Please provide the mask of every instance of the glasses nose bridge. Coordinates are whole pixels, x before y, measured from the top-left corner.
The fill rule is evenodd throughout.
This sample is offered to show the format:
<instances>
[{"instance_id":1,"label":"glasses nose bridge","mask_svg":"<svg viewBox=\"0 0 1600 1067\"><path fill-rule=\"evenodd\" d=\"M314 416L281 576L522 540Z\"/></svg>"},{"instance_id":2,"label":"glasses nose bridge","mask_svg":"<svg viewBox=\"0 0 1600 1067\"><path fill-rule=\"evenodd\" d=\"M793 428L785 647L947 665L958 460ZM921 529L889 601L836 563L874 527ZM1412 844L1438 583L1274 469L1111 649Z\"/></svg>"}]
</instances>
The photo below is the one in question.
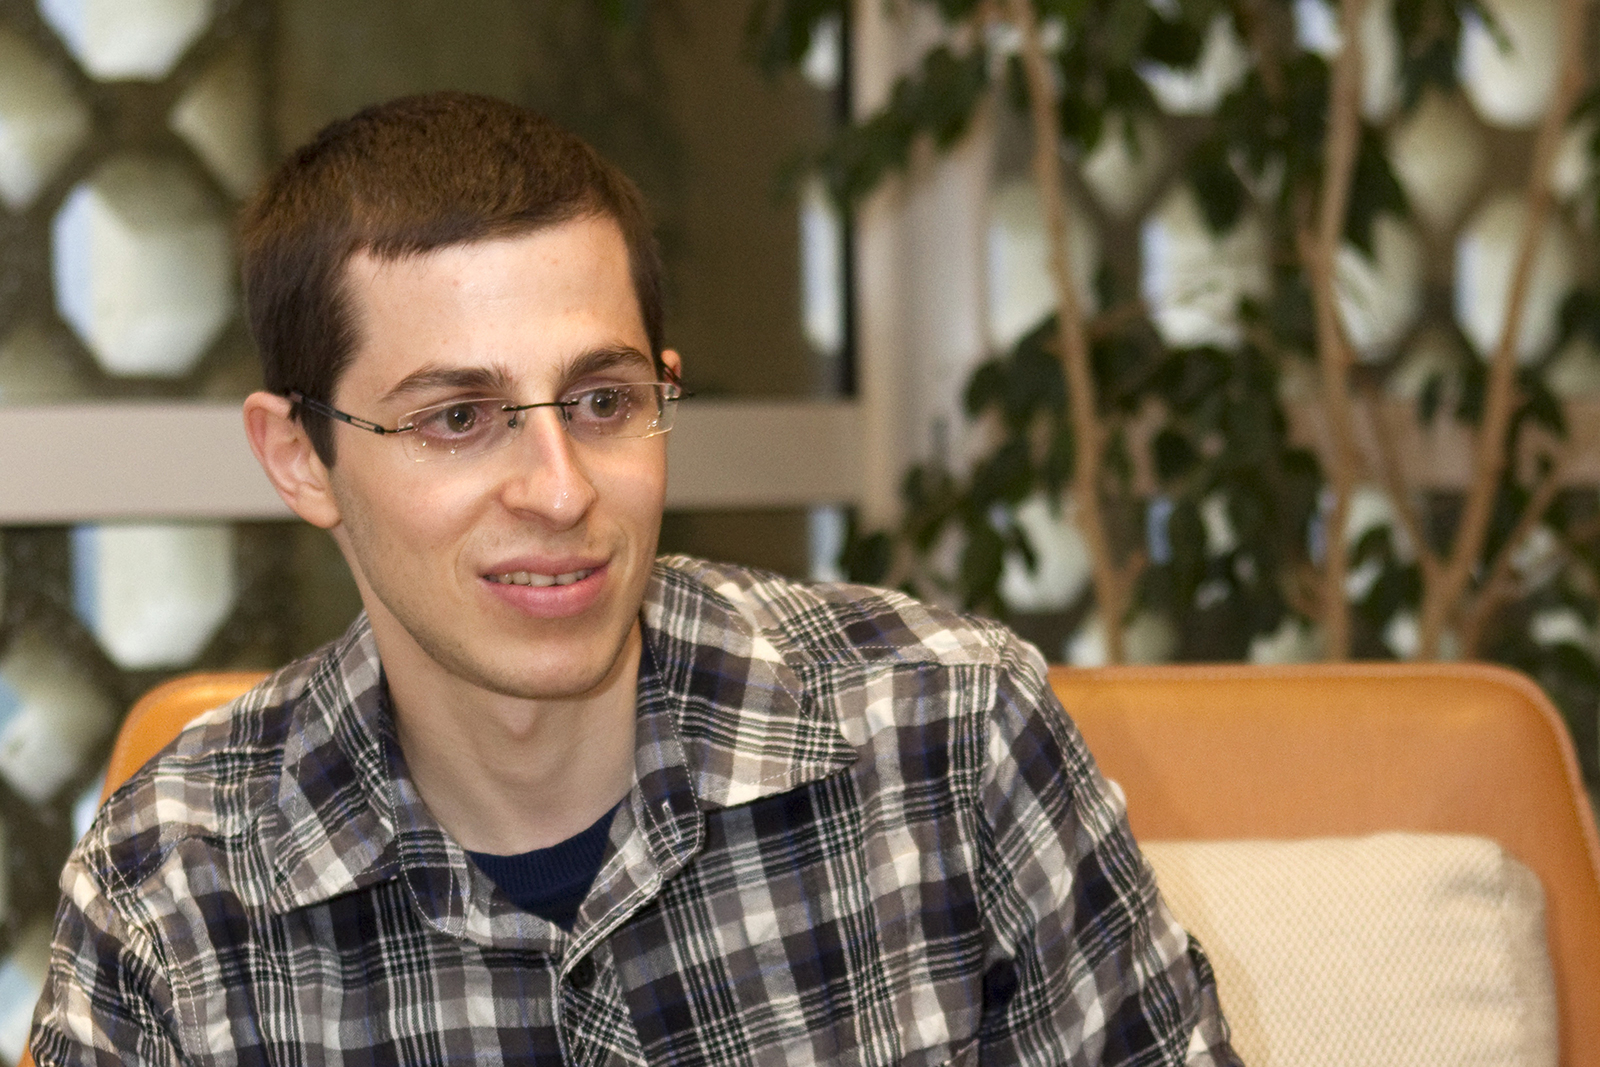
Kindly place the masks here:
<instances>
[{"instance_id":1,"label":"glasses nose bridge","mask_svg":"<svg viewBox=\"0 0 1600 1067\"><path fill-rule=\"evenodd\" d=\"M538 428L532 425L543 414L554 420L559 435L552 446L567 453L566 461L571 465L577 456L570 450L582 440L574 431L569 405L562 401L548 401L517 406L508 425L506 444L526 447L521 440L531 433L536 440L540 435ZM547 448L540 445L538 463L541 467L548 466Z\"/></svg>"},{"instance_id":2,"label":"glasses nose bridge","mask_svg":"<svg viewBox=\"0 0 1600 1067\"><path fill-rule=\"evenodd\" d=\"M571 405L566 401L556 400L516 406L510 426L513 439L522 436L531 421L547 411L570 442L580 440L573 429L573 421L570 413Z\"/></svg>"}]
</instances>

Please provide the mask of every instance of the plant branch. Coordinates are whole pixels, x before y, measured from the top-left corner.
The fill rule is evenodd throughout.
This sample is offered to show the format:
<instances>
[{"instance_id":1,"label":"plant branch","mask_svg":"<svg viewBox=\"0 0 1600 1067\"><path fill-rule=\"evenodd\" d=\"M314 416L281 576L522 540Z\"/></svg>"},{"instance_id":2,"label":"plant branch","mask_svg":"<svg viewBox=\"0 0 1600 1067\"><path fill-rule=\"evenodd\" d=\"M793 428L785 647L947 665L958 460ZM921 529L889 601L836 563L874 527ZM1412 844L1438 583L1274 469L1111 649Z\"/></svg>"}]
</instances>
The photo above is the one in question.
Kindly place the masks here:
<instances>
[{"instance_id":1,"label":"plant branch","mask_svg":"<svg viewBox=\"0 0 1600 1067\"><path fill-rule=\"evenodd\" d=\"M1273 26L1274 18L1282 19L1282 12L1273 10L1274 0L1247 0L1239 9L1246 38L1255 56L1265 92L1275 104L1281 104L1288 96L1281 52L1277 44L1280 28Z\"/></svg>"},{"instance_id":2,"label":"plant branch","mask_svg":"<svg viewBox=\"0 0 1600 1067\"><path fill-rule=\"evenodd\" d=\"M1485 543L1501 474L1504 468L1517 395L1515 380L1517 342L1540 242L1552 199L1550 175L1571 111L1584 85L1584 0L1560 0L1562 56L1556 84L1537 135L1529 179L1527 211L1517 256L1508 288L1504 321L1491 364L1485 409L1476 440L1474 472L1457 536L1441 579L1425 587L1422 606L1420 655L1425 659L1437 657L1445 627L1462 600Z\"/></svg>"},{"instance_id":3,"label":"plant branch","mask_svg":"<svg viewBox=\"0 0 1600 1067\"><path fill-rule=\"evenodd\" d=\"M1308 563L1300 562L1290 566L1279 582L1279 587L1289 607L1298 614L1308 619L1320 618L1320 584L1315 569Z\"/></svg>"},{"instance_id":4,"label":"plant branch","mask_svg":"<svg viewBox=\"0 0 1600 1067\"><path fill-rule=\"evenodd\" d=\"M1329 454L1334 502L1326 518L1321 603L1327 659L1347 659L1351 648L1350 615L1345 589L1348 565L1345 522L1361 459L1356 447L1349 383L1352 354L1339 318L1335 283L1337 254L1342 241L1359 141L1362 75L1361 30L1367 0L1345 0L1341 5L1342 47L1334 66L1323 156L1324 170L1314 228L1303 220L1296 243L1310 282L1314 306L1322 401L1331 440Z\"/></svg>"},{"instance_id":5,"label":"plant branch","mask_svg":"<svg viewBox=\"0 0 1600 1067\"><path fill-rule=\"evenodd\" d=\"M1137 556L1120 565L1114 556L1101 501L1098 475L1107 437L1099 416L1084 316L1073 284L1070 256L1070 217L1067 210L1061 166L1061 136L1054 87L1033 10L1032 0L1006 0L1005 11L1021 36L1021 57L1027 82L1033 137L1033 171L1049 237L1052 274L1056 289L1059 352L1067 382L1075 451L1073 482L1075 516L1091 555L1097 601L1104 627L1108 660L1116 664L1124 659L1122 624L1140 561Z\"/></svg>"},{"instance_id":6,"label":"plant branch","mask_svg":"<svg viewBox=\"0 0 1600 1067\"><path fill-rule=\"evenodd\" d=\"M1576 546L1600 536L1600 516L1594 516L1585 520L1567 532L1566 539L1569 544Z\"/></svg>"},{"instance_id":7,"label":"plant branch","mask_svg":"<svg viewBox=\"0 0 1600 1067\"><path fill-rule=\"evenodd\" d=\"M1094 316L1086 325L1086 332L1089 340L1096 340L1113 335L1122 329L1145 318L1151 312L1148 304L1143 298L1125 301Z\"/></svg>"},{"instance_id":8,"label":"plant branch","mask_svg":"<svg viewBox=\"0 0 1600 1067\"><path fill-rule=\"evenodd\" d=\"M1546 472L1520 515L1514 528L1494 558L1488 575L1471 605L1462 615L1461 632L1462 655L1468 658L1475 658L1489 621L1495 610L1515 593L1512 572L1516 553L1541 522L1560 490L1572 451L1568 443L1559 452L1556 460Z\"/></svg>"},{"instance_id":9,"label":"plant branch","mask_svg":"<svg viewBox=\"0 0 1600 1067\"><path fill-rule=\"evenodd\" d=\"M1426 528L1413 496L1404 482L1393 436L1383 414L1382 398L1373 390L1367 394L1367 408L1379 457L1378 468L1388 494L1404 528L1415 549L1425 584L1436 581L1442 572L1443 560L1430 542Z\"/></svg>"}]
</instances>

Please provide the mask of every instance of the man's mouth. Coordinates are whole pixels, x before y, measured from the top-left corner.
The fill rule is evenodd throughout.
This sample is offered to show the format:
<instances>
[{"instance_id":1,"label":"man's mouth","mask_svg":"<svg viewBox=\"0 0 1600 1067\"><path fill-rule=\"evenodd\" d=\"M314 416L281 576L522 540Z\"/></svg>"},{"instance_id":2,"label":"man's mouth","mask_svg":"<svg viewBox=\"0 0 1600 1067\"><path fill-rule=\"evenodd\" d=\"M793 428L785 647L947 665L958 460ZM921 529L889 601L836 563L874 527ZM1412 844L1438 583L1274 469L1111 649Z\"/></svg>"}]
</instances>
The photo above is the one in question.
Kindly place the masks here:
<instances>
[{"instance_id":1,"label":"man's mouth","mask_svg":"<svg viewBox=\"0 0 1600 1067\"><path fill-rule=\"evenodd\" d=\"M594 573L595 568L590 568L552 575L523 571L488 575L488 581L504 584L538 587L563 586L572 584L585 578Z\"/></svg>"}]
</instances>

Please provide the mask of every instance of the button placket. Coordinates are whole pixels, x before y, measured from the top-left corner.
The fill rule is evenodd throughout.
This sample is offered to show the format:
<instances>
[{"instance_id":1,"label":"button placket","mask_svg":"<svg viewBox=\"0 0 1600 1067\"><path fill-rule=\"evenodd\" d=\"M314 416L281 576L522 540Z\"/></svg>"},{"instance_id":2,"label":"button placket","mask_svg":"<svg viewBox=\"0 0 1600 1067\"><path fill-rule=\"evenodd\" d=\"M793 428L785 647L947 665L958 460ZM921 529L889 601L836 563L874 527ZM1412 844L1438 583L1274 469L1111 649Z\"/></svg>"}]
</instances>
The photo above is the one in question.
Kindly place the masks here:
<instances>
[{"instance_id":1,"label":"button placket","mask_svg":"<svg viewBox=\"0 0 1600 1067\"><path fill-rule=\"evenodd\" d=\"M602 940L582 957L574 958L568 967L558 1001L561 1018L561 1043L570 1062L643 1066L645 1061L631 1015L622 995L608 946Z\"/></svg>"}]
</instances>

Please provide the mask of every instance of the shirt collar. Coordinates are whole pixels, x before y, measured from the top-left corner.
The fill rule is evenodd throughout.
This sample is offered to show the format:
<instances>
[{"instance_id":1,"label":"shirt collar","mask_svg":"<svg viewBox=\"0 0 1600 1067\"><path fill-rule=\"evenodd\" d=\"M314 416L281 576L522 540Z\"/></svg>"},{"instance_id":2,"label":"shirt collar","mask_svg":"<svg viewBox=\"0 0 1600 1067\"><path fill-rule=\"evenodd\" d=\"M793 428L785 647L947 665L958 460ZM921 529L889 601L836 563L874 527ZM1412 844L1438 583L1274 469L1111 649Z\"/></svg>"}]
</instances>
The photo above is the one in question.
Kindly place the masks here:
<instances>
[{"instance_id":1,"label":"shirt collar","mask_svg":"<svg viewBox=\"0 0 1600 1067\"><path fill-rule=\"evenodd\" d=\"M397 860L395 816L383 739L389 728L380 663L369 625L363 613L329 651L311 663L302 688L288 694L289 717L275 802L263 815L276 873L274 905L285 910L325 899L391 877Z\"/></svg>"},{"instance_id":2,"label":"shirt collar","mask_svg":"<svg viewBox=\"0 0 1600 1067\"><path fill-rule=\"evenodd\" d=\"M647 649L640 673L635 789L613 827L612 849L573 933L578 936L670 876L700 847L701 812L781 793L851 766L858 755L840 732L830 709L819 709L802 686L799 653L785 640L774 616L741 584L719 578L720 572L681 559L657 563L641 611ZM393 734L375 642L364 615L312 668L291 713L276 803L267 815L277 879L273 903L283 911L304 906L405 873L423 913L448 933L502 944L542 934L547 924L526 928L520 912L508 917L484 907L489 885L433 820L407 777Z\"/></svg>"},{"instance_id":3,"label":"shirt collar","mask_svg":"<svg viewBox=\"0 0 1600 1067\"><path fill-rule=\"evenodd\" d=\"M790 643L771 608L748 587L705 564L680 558L658 563L642 607L643 624L659 669L662 702L671 710L700 807L711 808L735 805L785 791L851 766L858 754L840 732L832 707L819 708L800 679L806 658ZM648 694L642 693L642 711L648 711Z\"/></svg>"}]
</instances>

